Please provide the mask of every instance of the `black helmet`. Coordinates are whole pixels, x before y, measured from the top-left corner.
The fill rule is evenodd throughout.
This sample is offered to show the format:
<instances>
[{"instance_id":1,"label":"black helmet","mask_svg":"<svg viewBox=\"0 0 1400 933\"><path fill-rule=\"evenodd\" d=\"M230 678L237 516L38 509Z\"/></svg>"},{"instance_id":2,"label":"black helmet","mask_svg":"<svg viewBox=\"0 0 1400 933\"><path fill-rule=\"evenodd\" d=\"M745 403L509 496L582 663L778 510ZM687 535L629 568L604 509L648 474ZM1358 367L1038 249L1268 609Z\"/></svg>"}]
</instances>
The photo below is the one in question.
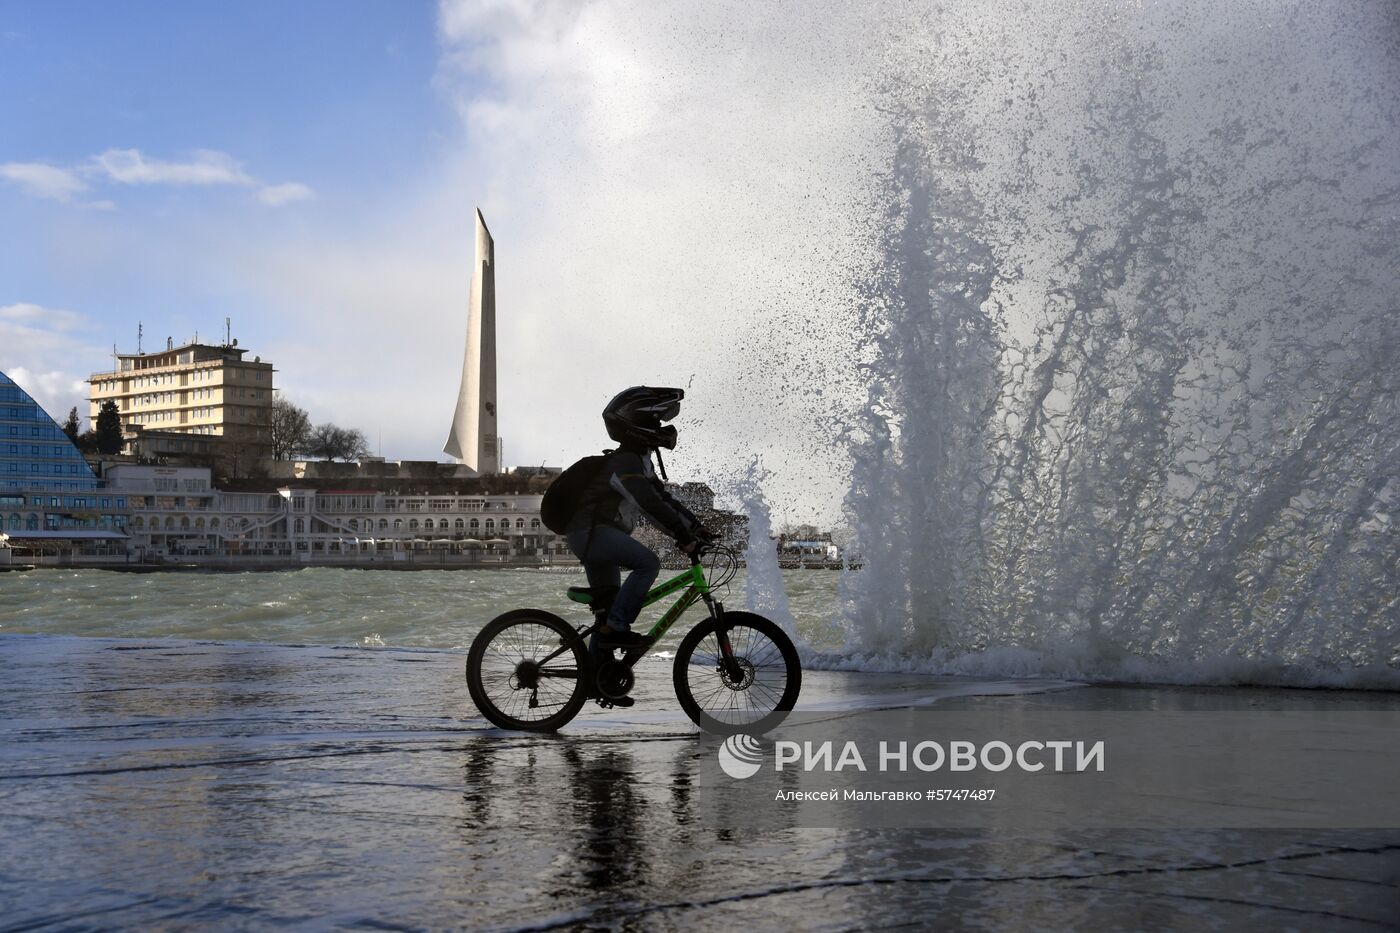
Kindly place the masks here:
<instances>
[{"instance_id":1,"label":"black helmet","mask_svg":"<svg viewBox=\"0 0 1400 933\"><path fill-rule=\"evenodd\" d=\"M676 418L685 390L678 388L635 386L624 390L612 399L602 412L608 435L621 444L631 444L642 447L675 449L677 437L676 427L660 423Z\"/></svg>"}]
</instances>

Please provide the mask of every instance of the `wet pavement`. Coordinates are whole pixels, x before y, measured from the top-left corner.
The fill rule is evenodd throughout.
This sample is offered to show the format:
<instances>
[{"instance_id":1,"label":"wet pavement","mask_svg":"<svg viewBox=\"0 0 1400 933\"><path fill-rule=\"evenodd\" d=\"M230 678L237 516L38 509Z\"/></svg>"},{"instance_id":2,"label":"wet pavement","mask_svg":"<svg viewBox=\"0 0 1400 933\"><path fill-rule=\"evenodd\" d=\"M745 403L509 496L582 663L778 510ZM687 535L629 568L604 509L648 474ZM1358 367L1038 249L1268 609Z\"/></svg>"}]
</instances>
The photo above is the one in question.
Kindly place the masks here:
<instances>
[{"instance_id":1,"label":"wet pavement","mask_svg":"<svg viewBox=\"0 0 1400 933\"><path fill-rule=\"evenodd\" d=\"M677 712L667 661L643 662L636 708L623 715L590 707L562 734L536 737L500 732L475 716L461 675L465 653L11 636L0 640L0 930L143 928L549 929L574 927L680 930L724 928L891 929L929 926L1011 929L1400 929L1400 831L1103 831L1064 833L801 829L749 834L698 806L694 776L713 765L713 747ZM802 706L826 709L935 703L952 708L1070 701L1088 708L1196 708L1202 705L1397 708L1400 698L1379 694L990 683L919 676L806 672Z\"/></svg>"}]
</instances>

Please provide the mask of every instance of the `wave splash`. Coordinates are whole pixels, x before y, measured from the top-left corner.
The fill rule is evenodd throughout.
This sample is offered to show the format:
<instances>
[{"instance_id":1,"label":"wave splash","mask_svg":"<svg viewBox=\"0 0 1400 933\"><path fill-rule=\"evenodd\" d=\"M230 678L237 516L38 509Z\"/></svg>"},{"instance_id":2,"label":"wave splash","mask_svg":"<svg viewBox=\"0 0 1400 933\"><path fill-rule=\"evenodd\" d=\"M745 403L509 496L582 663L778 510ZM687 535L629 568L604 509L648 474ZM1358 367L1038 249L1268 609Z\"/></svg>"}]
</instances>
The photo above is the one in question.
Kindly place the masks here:
<instances>
[{"instance_id":1,"label":"wave splash","mask_svg":"<svg viewBox=\"0 0 1400 933\"><path fill-rule=\"evenodd\" d=\"M865 411L848 436L856 469L846 504L866 565L843 582L849 602L846 653L829 666L1173 681L1400 687L1400 544L1393 515L1400 492L1400 235L1400 104L1377 89L1400 86L1395 13L1382 5L1146 8L1113 3L1035 12L990 3L942 13L893 47L881 98L890 118L894 155L877 195L880 211L860 319L870 384Z\"/></svg>"}]
</instances>

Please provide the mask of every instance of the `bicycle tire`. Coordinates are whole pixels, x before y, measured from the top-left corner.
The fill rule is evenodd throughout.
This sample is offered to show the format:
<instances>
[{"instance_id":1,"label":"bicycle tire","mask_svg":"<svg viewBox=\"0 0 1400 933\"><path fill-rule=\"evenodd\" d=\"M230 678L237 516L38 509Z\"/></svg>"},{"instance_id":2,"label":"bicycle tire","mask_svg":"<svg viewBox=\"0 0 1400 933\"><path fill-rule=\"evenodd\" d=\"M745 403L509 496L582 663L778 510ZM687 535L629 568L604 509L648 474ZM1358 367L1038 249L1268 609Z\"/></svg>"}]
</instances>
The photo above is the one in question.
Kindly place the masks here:
<instances>
[{"instance_id":1,"label":"bicycle tire","mask_svg":"<svg viewBox=\"0 0 1400 933\"><path fill-rule=\"evenodd\" d=\"M801 687L801 664L791 639L776 623L750 612L725 612L718 622L711 617L686 634L677 650L673 668L673 679L678 699L686 714L705 731L725 735L742 732L760 735L780 724L794 707ZM732 649L745 665L748 683L734 680L720 669L717 631L721 624L728 627Z\"/></svg>"},{"instance_id":2,"label":"bicycle tire","mask_svg":"<svg viewBox=\"0 0 1400 933\"><path fill-rule=\"evenodd\" d=\"M472 642L466 664L466 678L471 698L485 718L500 728L536 732L553 732L565 725L577 715L588 698L583 679L587 670L587 653L574 628L557 616L540 610L522 609L505 613L488 623ZM521 666L558 649L562 644L570 647L543 668L554 676L536 676L536 690L520 683ZM529 704L531 692L538 702L542 691L546 694L539 706L532 709ZM536 718L533 714L540 709L547 710Z\"/></svg>"}]
</instances>

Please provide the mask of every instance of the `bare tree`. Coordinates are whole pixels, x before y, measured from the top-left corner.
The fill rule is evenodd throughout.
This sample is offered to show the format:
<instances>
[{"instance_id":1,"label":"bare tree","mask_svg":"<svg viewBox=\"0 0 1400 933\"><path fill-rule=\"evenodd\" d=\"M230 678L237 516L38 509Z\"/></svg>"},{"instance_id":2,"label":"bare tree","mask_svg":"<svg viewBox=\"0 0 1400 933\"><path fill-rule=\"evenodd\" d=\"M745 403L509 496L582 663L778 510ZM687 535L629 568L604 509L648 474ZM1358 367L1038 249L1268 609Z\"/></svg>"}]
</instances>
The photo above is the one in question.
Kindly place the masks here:
<instances>
[{"instance_id":1,"label":"bare tree","mask_svg":"<svg viewBox=\"0 0 1400 933\"><path fill-rule=\"evenodd\" d=\"M309 454L328 461L338 459L347 461L358 460L368 455L369 450L366 437L360 430L342 428L330 423L326 423L316 427L310 431L303 449Z\"/></svg>"},{"instance_id":2,"label":"bare tree","mask_svg":"<svg viewBox=\"0 0 1400 933\"><path fill-rule=\"evenodd\" d=\"M307 412L278 394L272 404L270 427L273 460L286 460L300 452L306 451L311 431L311 424Z\"/></svg>"}]
</instances>

